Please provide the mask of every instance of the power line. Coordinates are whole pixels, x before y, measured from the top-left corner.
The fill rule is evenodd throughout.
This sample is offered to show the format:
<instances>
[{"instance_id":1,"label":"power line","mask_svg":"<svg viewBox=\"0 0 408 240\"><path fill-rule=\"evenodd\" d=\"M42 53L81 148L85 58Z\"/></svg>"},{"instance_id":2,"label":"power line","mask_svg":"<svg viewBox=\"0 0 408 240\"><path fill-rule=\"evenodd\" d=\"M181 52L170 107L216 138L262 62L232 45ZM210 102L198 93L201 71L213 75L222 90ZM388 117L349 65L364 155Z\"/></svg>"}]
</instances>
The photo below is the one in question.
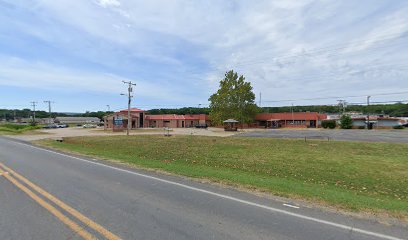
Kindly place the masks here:
<instances>
[{"instance_id":1,"label":"power line","mask_svg":"<svg viewBox=\"0 0 408 240\"><path fill-rule=\"evenodd\" d=\"M273 100L265 101L264 99L264 102L287 102L300 101L319 100L331 99L346 98L365 97L368 95L350 95L348 96L333 96L325 97L311 98L295 99L277 100ZM403 91L405 92L384 93L375 94L371 94L371 96L380 96L395 95L404 94L408 94L408 91Z\"/></svg>"},{"instance_id":2,"label":"power line","mask_svg":"<svg viewBox=\"0 0 408 240\"><path fill-rule=\"evenodd\" d=\"M407 37L406 32L402 34L396 34L388 35L392 37L389 37L363 41L357 41L339 44L324 47L320 48L311 49L311 51L294 54L286 55L282 55L275 57L266 58L255 60L244 61L234 65L234 67L246 66L255 64L260 63L264 63L267 59L279 60L291 58L296 58L306 56L321 54L325 53L336 52L336 55L345 54L347 53L343 53L337 52L340 50L350 48L350 45L362 43L363 44L372 44L388 40L397 39L394 37L399 37L399 39ZM370 48L368 51L372 51L377 49L389 47L394 45L389 45L385 46L379 46ZM182 74L195 73L200 73L203 71L187 71ZM219 69L215 69L212 71L208 71L205 73L222 71ZM395 45L403 44L407 44L404 42ZM358 50L363 51L364 49ZM357 46L353 46L354 48ZM265 53L265 51L262 52Z\"/></svg>"}]
</instances>

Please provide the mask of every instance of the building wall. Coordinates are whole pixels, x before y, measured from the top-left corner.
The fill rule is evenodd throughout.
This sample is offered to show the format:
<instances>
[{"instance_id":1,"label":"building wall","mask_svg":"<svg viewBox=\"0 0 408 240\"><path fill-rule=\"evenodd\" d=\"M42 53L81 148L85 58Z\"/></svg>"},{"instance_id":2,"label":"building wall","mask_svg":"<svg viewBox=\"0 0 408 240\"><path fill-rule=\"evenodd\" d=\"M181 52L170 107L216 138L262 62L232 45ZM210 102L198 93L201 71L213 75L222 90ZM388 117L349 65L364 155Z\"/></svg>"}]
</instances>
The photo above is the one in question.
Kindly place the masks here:
<instances>
[{"instance_id":1,"label":"building wall","mask_svg":"<svg viewBox=\"0 0 408 240\"><path fill-rule=\"evenodd\" d=\"M168 127L173 128L187 128L194 127L201 122L198 120L189 120L179 119L175 120L173 119L171 120L146 120L145 127L158 128ZM205 119L204 122L205 124Z\"/></svg>"},{"instance_id":2,"label":"building wall","mask_svg":"<svg viewBox=\"0 0 408 240\"><path fill-rule=\"evenodd\" d=\"M399 119L393 120L380 120L382 119L378 120L377 125L379 127L388 127L392 128L392 127L400 125L400 121Z\"/></svg>"},{"instance_id":3,"label":"building wall","mask_svg":"<svg viewBox=\"0 0 408 240\"><path fill-rule=\"evenodd\" d=\"M353 120L352 122L352 126L355 127L366 127L366 121L364 120ZM338 121L339 126L340 125L340 121Z\"/></svg>"},{"instance_id":4,"label":"building wall","mask_svg":"<svg viewBox=\"0 0 408 240\"><path fill-rule=\"evenodd\" d=\"M116 130L127 129L127 125L128 121L127 118L127 114L120 113L117 113L107 116L104 117L104 129L112 129ZM139 128L144 126L140 126L140 121L139 121L141 113L132 113L131 116L132 125L131 129L134 129ZM118 117L116 116L121 116L123 119L123 124L120 126L115 126L113 121L114 117Z\"/></svg>"}]
</instances>

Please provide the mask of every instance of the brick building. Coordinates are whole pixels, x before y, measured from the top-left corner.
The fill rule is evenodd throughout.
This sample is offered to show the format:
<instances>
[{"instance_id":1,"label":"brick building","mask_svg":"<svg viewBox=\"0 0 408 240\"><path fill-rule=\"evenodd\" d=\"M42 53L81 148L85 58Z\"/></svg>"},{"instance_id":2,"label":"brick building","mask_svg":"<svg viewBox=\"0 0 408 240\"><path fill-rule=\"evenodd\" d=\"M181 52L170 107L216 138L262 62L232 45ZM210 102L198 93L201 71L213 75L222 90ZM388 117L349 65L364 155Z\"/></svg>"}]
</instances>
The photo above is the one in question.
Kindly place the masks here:
<instances>
[{"instance_id":1,"label":"brick building","mask_svg":"<svg viewBox=\"0 0 408 240\"><path fill-rule=\"evenodd\" d=\"M115 131L116 130L121 131L119 130L127 129L128 123L132 124L131 125L131 129L134 129L139 128L144 126L145 113L144 112L146 111L136 108L131 108L130 115L130 120L128 120L128 111L127 109L116 112L110 115L105 116L104 119L104 129L111 129Z\"/></svg>"},{"instance_id":2,"label":"brick building","mask_svg":"<svg viewBox=\"0 0 408 240\"><path fill-rule=\"evenodd\" d=\"M271 128L286 128L284 127L291 128L317 128L321 126L321 121L328 117L324 114L320 114L316 112L294 112L292 113L286 112L284 113L262 113L256 115L255 120L256 124L260 127Z\"/></svg>"},{"instance_id":3,"label":"brick building","mask_svg":"<svg viewBox=\"0 0 408 240\"><path fill-rule=\"evenodd\" d=\"M203 124L208 124L209 126L209 122L208 115L204 114L190 114L186 115L168 114L165 114L161 115L146 115L145 119L145 123L144 127L160 128L164 127L177 128L184 128L195 127L196 125Z\"/></svg>"},{"instance_id":4,"label":"brick building","mask_svg":"<svg viewBox=\"0 0 408 240\"><path fill-rule=\"evenodd\" d=\"M165 127L176 128L185 128L194 127L200 124L205 124L209 125L209 120L208 115L204 114L195 114L181 115L173 114L151 115L146 115L144 111L140 109L136 108L132 108L130 122L127 118L128 111L127 109L116 112L110 115L104 117L104 129L123 130L127 128L128 121L132 124L130 129L135 129L144 127L147 128L161 128Z\"/></svg>"}]
</instances>

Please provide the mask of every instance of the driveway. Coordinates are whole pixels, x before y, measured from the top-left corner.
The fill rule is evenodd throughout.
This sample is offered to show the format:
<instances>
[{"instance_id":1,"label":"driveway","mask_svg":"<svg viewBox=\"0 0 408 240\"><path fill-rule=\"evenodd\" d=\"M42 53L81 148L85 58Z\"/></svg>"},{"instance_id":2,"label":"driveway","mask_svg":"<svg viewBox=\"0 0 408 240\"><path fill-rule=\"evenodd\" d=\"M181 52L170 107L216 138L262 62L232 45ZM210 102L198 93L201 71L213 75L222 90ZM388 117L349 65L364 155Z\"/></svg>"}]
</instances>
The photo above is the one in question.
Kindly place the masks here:
<instances>
[{"instance_id":1,"label":"driveway","mask_svg":"<svg viewBox=\"0 0 408 240\"><path fill-rule=\"evenodd\" d=\"M236 136L245 137L277 138L298 138L317 139L328 140L351 141L381 142L408 143L408 130L342 130L338 129L334 130L318 129L307 129L303 130L287 129L261 129L257 130L243 133Z\"/></svg>"}]
</instances>

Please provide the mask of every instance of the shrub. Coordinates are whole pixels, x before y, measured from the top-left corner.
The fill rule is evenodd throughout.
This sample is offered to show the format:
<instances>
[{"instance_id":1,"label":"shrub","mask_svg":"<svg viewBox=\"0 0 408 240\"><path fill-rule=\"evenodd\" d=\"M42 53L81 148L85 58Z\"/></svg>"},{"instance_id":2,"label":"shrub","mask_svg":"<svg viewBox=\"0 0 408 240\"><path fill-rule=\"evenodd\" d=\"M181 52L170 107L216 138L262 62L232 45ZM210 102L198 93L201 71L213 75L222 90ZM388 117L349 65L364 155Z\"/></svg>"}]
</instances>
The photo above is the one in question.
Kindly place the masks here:
<instances>
[{"instance_id":1,"label":"shrub","mask_svg":"<svg viewBox=\"0 0 408 240\"><path fill-rule=\"evenodd\" d=\"M352 118L348 115L342 115L340 119L340 124L342 129L351 129L352 127L353 121L352 123Z\"/></svg>"},{"instance_id":2,"label":"shrub","mask_svg":"<svg viewBox=\"0 0 408 240\"><path fill-rule=\"evenodd\" d=\"M334 129L336 126L337 125L335 120L326 120L322 121L322 124L321 124L323 128L328 129L326 128Z\"/></svg>"},{"instance_id":3,"label":"shrub","mask_svg":"<svg viewBox=\"0 0 408 240\"><path fill-rule=\"evenodd\" d=\"M397 125L392 127L394 128L392 129L404 129L404 126L402 125Z\"/></svg>"},{"instance_id":4,"label":"shrub","mask_svg":"<svg viewBox=\"0 0 408 240\"><path fill-rule=\"evenodd\" d=\"M324 120L324 122L323 120L321 124L322 128L323 128L327 129L328 127L328 120Z\"/></svg>"}]
</instances>

